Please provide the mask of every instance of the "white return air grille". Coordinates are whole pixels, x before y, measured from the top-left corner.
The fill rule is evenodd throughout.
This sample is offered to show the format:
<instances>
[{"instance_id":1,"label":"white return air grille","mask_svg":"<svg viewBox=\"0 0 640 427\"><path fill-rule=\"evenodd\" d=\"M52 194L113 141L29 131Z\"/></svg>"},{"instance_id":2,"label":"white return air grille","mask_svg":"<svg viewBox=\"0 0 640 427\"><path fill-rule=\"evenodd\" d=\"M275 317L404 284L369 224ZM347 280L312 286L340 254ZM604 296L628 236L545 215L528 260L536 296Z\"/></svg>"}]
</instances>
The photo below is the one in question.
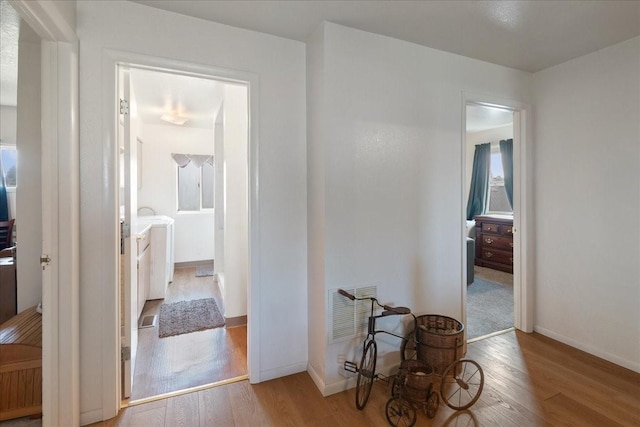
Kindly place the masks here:
<instances>
[{"instance_id":1,"label":"white return air grille","mask_svg":"<svg viewBox=\"0 0 640 427\"><path fill-rule=\"evenodd\" d=\"M357 301L353 301L339 294L337 289L329 290L331 312L330 317L332 324L332 341L341 341L345 339L354 337L367 332L368 319L370 315L371 304L371 300ZM358 288L343 288L343 289L359 298L364 297L377 297L377 286L369 286Z\"/></svg>"}]
</instances>

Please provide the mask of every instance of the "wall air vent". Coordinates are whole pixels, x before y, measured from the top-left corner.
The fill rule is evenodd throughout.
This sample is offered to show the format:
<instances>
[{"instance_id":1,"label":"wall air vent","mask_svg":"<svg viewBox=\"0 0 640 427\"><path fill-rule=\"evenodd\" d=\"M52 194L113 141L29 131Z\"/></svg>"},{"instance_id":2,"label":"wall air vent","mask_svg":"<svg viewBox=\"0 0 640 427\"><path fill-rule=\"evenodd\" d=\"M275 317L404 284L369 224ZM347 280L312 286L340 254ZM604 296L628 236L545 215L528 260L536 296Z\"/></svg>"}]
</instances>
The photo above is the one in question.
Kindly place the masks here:
<instances>
[{"instance_id":1,"label":"wall air vent","mask_svg":"<svg viewBox=\"0 0 640 427\"><path fill-rule=\"evenodd\" d=\"M329 317L332 323L331 328L332 333L331 338L331 342L346 340L357 336L366 333L368 318L370 315L370 308L371 304L369 300L361 301L352 301L338 293L338 289L333 289L329 291L330 305L331 312ZM377 297L377 285L357 288L342 288L346 291L358 297Z\"/></svg>"}]
</instances>

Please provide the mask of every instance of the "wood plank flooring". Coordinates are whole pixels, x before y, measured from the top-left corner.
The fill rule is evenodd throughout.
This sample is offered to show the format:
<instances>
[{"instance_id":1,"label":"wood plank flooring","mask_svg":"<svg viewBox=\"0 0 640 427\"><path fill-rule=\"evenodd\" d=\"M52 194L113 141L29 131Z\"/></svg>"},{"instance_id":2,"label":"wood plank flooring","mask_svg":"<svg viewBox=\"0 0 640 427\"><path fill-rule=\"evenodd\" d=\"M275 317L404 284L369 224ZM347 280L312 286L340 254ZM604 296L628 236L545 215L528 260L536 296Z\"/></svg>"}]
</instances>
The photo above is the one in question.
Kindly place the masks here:
<instances>
[{"instance_id":1,"label":"wood plank flooring","mask_svg":"<svg viewBox=\"0 0 640 427\"><path fill-rule=\"evenodd\" d=\"M636 373L534 333L510 332L470 344L466 355L480 363L485 372L485 387L480 399L470 410L455 412L441 403L435 418L431 421L419 410L416 426L640 426L640 374ZM254 385L244 381L124 409L115 419L95 424L94 427L183 426L355 426L388 426L385 416L385 406L389 396L388 388L380 381L375 384L369 403L363 411L355 409L353 389L323 398L306 372Z\"/></svg>"},{"instance_id":2,"label":"wood plank flooring","mask_svg":"<svg viewBox=\"0 0 640 427\"><path fill-rule=\"evenodd\" d=\"M158 328L158 327L139 329L138 353L135 367L131 401L215 382L239 376L246 375L246 353L247 333L246 326L230 328L219 328L164 338L158 338ZM195 277L196 267L176 268L173 283L169 285L165 299L161 300L147 301L141 316L158 314L161 304L205 298L214 298L222 311L223 303L218 286L213 276Z\"/></svg>"}]
</instances>

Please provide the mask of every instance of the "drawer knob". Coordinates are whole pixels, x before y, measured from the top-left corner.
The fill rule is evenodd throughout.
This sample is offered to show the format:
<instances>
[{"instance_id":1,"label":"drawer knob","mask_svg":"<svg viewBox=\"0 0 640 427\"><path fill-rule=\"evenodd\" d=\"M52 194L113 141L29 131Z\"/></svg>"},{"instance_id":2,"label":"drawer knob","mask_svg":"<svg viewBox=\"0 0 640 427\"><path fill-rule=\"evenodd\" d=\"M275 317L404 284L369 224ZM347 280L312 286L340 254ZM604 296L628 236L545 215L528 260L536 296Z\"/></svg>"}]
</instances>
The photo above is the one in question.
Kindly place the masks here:
<instances>
[{"instance_id":1,"label":"drawer knob","mask_svg":"<svg viewBox=\"0 0 640 427\"><path fill-rule=\"evenodd\" d=\"M494 240L490 238L485 238L485 243L490 244L492 244Z\"/></svg>"},{"instance_id":2,"label":"drawer knob","mask_svg":"<svg viewBox=\"0 0 640 427\"><path fill-rule=\"evenodd\" d=\"M495 255L491 252L485 252L485 256L486 258L490 258L494 256Z\"/></svg>"},{"instance_id":3,"label":"drawer knob","mask_svg":"<svg viewBox=\"0 0 640 427\"><path fill-rule=\"evenodd\" d=\"M514 246L513 242L510 242L509 244L512 249Z\"/></svg>"},{"instance_id":4,"label":"drawer knob","mask_svg":"<svg viewBox=\"0 0 640 427\"><path fill-rule=\"evenodd\" d=\"M510 260L512 264L513 262L513 257L510 257Z\"/></svg>"}]
</instances>

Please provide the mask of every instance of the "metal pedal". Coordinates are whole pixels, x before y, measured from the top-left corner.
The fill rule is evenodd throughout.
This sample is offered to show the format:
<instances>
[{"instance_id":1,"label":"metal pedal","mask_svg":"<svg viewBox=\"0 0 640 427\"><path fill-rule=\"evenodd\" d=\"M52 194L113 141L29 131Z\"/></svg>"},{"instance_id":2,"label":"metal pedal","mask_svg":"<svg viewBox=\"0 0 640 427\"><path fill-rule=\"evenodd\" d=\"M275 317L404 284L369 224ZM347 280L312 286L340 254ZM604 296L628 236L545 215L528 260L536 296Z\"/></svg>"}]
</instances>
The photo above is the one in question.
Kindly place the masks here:
<instances>
[{"instance_id":1,"label":"metal pedal","mask_svg":"<svg viewBox=\"0 0 640 427\"><path fill-rule=\"evenodd\" d=\"M356 363L351 361L345 361L344 364L344 370L348 372L355 373L359 372L358 371L358 368Z\"/></svg>"}]
</instances>

